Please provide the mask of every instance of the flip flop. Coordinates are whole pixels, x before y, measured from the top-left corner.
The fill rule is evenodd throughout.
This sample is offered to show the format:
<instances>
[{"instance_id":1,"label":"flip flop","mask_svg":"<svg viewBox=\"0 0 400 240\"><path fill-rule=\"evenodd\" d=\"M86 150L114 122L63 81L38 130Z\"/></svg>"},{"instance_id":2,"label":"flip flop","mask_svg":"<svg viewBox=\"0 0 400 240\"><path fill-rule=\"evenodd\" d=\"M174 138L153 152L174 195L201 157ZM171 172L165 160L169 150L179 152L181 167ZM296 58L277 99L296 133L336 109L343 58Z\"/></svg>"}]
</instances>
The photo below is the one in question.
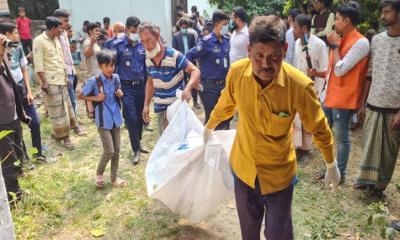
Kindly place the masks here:
<instances>
[{"instance_id":1,"label":"flip flop","mask_svg":"<svg viewBox=\"0 0 400 240\"><path fill-rule=\"evenodd\" d=\"M103 175L97 175L96 178L96 186L99 188L103 188L105 184L104 178Z\"/></svg>"},{"instance_id":2,"label":"flip flop","mask_svg":"<svg viewBox=\"0 0 400 240\"><path fill-rule=\"evenodd\" d=\"M113 187L119 188L126 187L127 185L127 183L122 179L118 178L113 182L112 183Z\"/></svg>"}]
</instances>

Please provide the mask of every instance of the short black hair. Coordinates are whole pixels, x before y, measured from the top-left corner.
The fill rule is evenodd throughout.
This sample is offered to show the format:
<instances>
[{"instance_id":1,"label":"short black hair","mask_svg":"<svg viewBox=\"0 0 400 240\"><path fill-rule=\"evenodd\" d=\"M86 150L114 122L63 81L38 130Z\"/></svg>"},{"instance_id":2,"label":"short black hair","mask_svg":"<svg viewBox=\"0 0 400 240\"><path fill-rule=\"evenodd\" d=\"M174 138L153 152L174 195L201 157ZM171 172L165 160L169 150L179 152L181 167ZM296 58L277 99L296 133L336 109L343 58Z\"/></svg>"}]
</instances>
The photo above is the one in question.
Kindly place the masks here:
<instances>
[{"instance_id":1,"label":"short black hair","mask_svg":"<svg viewBox=\"0 0 400 240\"><path fill-rule=\"evenodd\" d=\"M177 5L176 7L176 11L183 11L183 6L181 5Z\"/></svg>"},{"instance_id":2,"label":"short black hair","mask_svg":"<svg viewBox=\"0 0 400 240\"><path fill-rule=\"evenodd\" d=\"M5 21L0 21L0 34L6 35L4 34L8 33L11 33L17 29L17 25L14 23L8 20L3 20Z\"/></svg>"},{"instance_id":3,"label":"short black hair","mask_svg":"<svg viewBox=\"0 0 400 240\"><path fill-rule=\"evenodd\" d=\"M18 7L17 12L18 10L18 14L19 13L23 11L26 12L25 8L23 7Z\"/></svg>"},{"instance_id":4,"label":"short black hair","mask_svg":"<svg viewBox=\"0 0 400 240\"><path fill-rule=\"evenodd\" d=\"M286 32L286 25L280 17L273 15L268 16L259 16L255 17L250 25L249 30L249 38L250 46L259 42L263 43L278 42L283 45L287 44L285 36Z\"/></svg>"},{"instance_id":5,"label":"short black hair","mask_svg":"<svg viewBox=\"0 0 400 240\"><path fill-rule=\"evenodd\" d=\"M198 10L196 5L193 5L191 8L191 12L197 12Z\"/></svg>"},{"instance_id":6,"label":"short black hair","mask_svg":"<svg viewBox=\"0 0 400 240\"><path fill-rule=\"evenodd\" d=\"M46 18L46 29L48 30L52 30L50 29L56 28L62 25L62 23L60 19L56 17L51 16Z\"/></svg>"},{"instance_id":7,"label":"short black hair","mask_svg":"<svg viewBox=\"0 0 400 240\"><path fill-rule=\"evenodd\" d=\"M186 18L181 18L178 23L178 24L181 28L182 25L192 26L191 25L188 19Z\"/></svg>"},{"instance_id":8,"label":"short black hair","mask_svg":"<svg viewBox=\"0 0 400 240\"><path fill-rule=\"evenodd\" d=\"M299 9L295 8L291 9L290 9L288 13L288 16L292 17L293 20L301 13Z\"/></svg>"},{"instance_id":9,"label":"short black hair","mask_svg":"<svg viewBox=\"0 0 400 240\"><path fill-rule=\"evenodd\" d=\"M398 12L400 12L400 0L381 0L379 7L380 11L381 11L383 7L390 6Z\"/></svg>"},{"instance_id":10,"label":"short black hair","mask_svg":"<svg viewBox=\"0 0 400 240\"><path fill-rule=\"evenodd\" d=\"M106 23L110 24L110 18L108 17L104 17L103 19L103 23L106 24Z\"/></svg>"},{"instance_id":11,"label":"short black hair","mask_svg":"<svg viewBox=\"0 0 400 240\"><path fill-rule=\"evenodd\" d=\"M83 26L88 26L90 22L87 20L86 19L83 23Z\"/></svg>"},{"instance_id":12,"label":"short black hair","mask_svg":"<svg viewBox=\"0 0 400 240\"><path fill-rule=\"evenodd\" d=\"M240 19L241 21L246 22L247 22L248 17L245 9L241 6L236 6L235 8L234 6L232 13L233 11L234 16Z\"/></svg>"},{"instance_id":13,"label":"short black hair","mask_svg":"<svg viewBox=\"0 0 400 240\"><path fill-rule=\"evenodd\" d=\"M134 27L138 27L140 24L140 20L139 18L134 16L131 16L127 18L126 22L125 26L126 24L126 28Z\"/></svg>"},{"instance_id":14,"label":"short black hair","mask_svg":"<svg viewBox=\"0 0 400 240\"><path fill-rule=\"evenodd\" d=\"M108 65L110 64L115 65L116 63L116 55L114 51L108 49L104 49L100 51L96 54L97 61L99 65L106 64L104 65Z\"/></svg>"},{"instance_id":15,"label":"short black hair","mask_svg":"<svg viewBox=\"0 0 400 240\"><path fill-rule=\"evenodd\" d=\"M361 16L360 15L360 8L358 3L354 1L350 1L344 3L339 6L338 5L337 11L341 16L349 18L353 25L357 25L360 21Z\"/></svg>"},{"instance_id":16,"label":"short black hair","mask_svg":"<svg viewBox=\"0 0 400 240\"><path fill-rule=\"evenodd\" d=\"M306 26L309 31L311 28L311 20L310 16L309 16L305 14L300 14L293 20L301 27Z\"/></svg>"},{"instance_id":17,"label":"short black hair","mask_svg":"<svg viewBox=\"0 0 400 240\"><path fill-rule=\"evenodd\" d=\"M87 26L87 31L89 31L87 32L92 31L96 28L102 28L96 23L91 22L91 24L90 22Z\"/></svg>"},{"instance_id":18,"label":"short black hair","mask_svg":"<svg viewBox=\"0 0 400 240\"><path fill-rule=\"evenodd\" d=\"M319 2L324 4L326 8L327 6L327 8L330 7L331 3L331 0L318 0Z\"/></svg>"},{"instance_id":19,"label":"short black hair","mask_svg":"<svg viewBox=\"0 0 400 240\"><path fill-rule=\"evenodd\" d=\"M224 20L229 20L229 16L222 10L218 9L214 11L212 17L213 24L219 23L220 22Z\"/></svg>"},{"instance_id":20,"label":"short black hair","mask_svg":"<svg viewBox=\"0 0 400 240\"><path fill-rule=\"evenodd\" d=\"M58 9L56 10L55 10L53 15L56 17L63 17L67 18L71 15L67 10L63 9Z\"/></svg>"}]
</instances>

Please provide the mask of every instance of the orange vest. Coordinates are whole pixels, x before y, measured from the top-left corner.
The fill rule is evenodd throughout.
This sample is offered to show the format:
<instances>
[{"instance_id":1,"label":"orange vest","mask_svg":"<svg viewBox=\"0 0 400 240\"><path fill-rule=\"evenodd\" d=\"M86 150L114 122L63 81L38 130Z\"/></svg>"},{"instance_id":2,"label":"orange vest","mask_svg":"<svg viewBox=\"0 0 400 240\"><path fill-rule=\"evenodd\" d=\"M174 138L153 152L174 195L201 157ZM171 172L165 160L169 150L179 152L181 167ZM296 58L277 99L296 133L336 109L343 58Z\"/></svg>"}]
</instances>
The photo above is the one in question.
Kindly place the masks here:
<instances>
[{"instance_id":1,"label":"orange vest","mask_svg":"<svg viewBox=\"0 0 400 240\"><path fill-rule=\"evenodd\" d=\"M354 110L360 107L363 90L368 68L368 64L369 56L366 57L359 62L349 71L341 77L336 76L334 72L333 59L333 53L331 50L329 60L329 70L330 74L329 78L327 91L324 105L329 108L346 109ZM353 31L344 36L340 43L339 49L341 60L345 56L354 44L359 40L365 37L355 29Z\"/></svg>"}]
</instances>

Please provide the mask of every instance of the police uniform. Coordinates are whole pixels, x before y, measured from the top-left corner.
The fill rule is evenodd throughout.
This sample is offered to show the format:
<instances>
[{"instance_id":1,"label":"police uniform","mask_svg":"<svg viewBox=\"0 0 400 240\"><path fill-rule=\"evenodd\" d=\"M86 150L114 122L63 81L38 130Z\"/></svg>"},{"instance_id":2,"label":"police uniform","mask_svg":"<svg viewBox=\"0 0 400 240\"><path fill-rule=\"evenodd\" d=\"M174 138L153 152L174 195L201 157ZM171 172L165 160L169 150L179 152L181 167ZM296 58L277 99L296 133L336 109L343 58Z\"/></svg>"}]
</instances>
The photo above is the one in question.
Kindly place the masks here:
<instances>
[{"instance_id":1,"label":"police uniform","mask_svg":"<svg viewBox=\"0 0 400 240\"><path fill-rule=\"evenodd\" d=\"M123 115L129 134L132 150L136 152L140 151L140 141L142 137L143 121L142 115L145 96L145 88L147 77L147 73L145 67L145 49L141 43L131 44L127 36L113 41L111 49L115 51L117 55L116 72L119 76L121 80L121 88L124 94L122 98L123 108Z\"/></svg>"},{"instance_id":2,"label":"police uniform","mask_svg":"<svg viewBox=\"0 0 400 240\"><path fill-rule=\"evenodd\" d=\"M211 34L199 40L195 47L189 50L186 56L190 61L194 62L197 58L199 61L201 73L201 82L203 86L203 91L200 95L205 111L205 122L207 122L213 109L217 103L222 91L225 86L225 80L230 64L229 57L230 45L229 40L226 36L222 37L222 41L219 40L213 31ZM218 130L225 129L229 129L229 124L230 120L221 123L216 129Z\"/></svg>"}]
</instances>

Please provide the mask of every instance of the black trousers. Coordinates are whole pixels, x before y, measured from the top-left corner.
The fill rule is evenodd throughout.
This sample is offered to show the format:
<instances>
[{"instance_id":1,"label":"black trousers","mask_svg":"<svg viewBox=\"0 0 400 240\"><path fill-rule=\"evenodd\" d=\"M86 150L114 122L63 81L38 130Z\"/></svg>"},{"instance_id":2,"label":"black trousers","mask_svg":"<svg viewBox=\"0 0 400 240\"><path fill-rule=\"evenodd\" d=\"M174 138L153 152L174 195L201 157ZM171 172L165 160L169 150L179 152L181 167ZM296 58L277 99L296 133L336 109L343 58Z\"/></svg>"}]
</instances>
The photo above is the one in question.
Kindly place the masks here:
<instances>
[{"instance_id":1,"label":"black trousers","mask_svg":"<svg viewBox=\"0 0 400 240\"><path fill-rule=\"evenodd\" d=\"M8 124L4 124L0 125L0 132L7 131L14 131L0 139L0 156L2 171L3 176L7 193L14 192L18 197L21 193L21 190L19 186L18 179L18 175L22 173L22 160L24 157L24 153L22 141L22 130L21 125L19 120L15 120ZM12 197L9 193L8 196L9 200L12 200ZM20 164L15 164L19 161L20 159Z\"/></svg>"},{"instance_id":2,"label":"black trousers","mask_svg":"<svg viewBox=\"0 0 400 240\"><path fill-rule=\"evenodd\" d=\"M33 45L32 39L22 39L21 41L24 53L26 54L24 55L28 55L28 54L33 51L32 48L32 43Z\"/></svg>"}]
</instances>

